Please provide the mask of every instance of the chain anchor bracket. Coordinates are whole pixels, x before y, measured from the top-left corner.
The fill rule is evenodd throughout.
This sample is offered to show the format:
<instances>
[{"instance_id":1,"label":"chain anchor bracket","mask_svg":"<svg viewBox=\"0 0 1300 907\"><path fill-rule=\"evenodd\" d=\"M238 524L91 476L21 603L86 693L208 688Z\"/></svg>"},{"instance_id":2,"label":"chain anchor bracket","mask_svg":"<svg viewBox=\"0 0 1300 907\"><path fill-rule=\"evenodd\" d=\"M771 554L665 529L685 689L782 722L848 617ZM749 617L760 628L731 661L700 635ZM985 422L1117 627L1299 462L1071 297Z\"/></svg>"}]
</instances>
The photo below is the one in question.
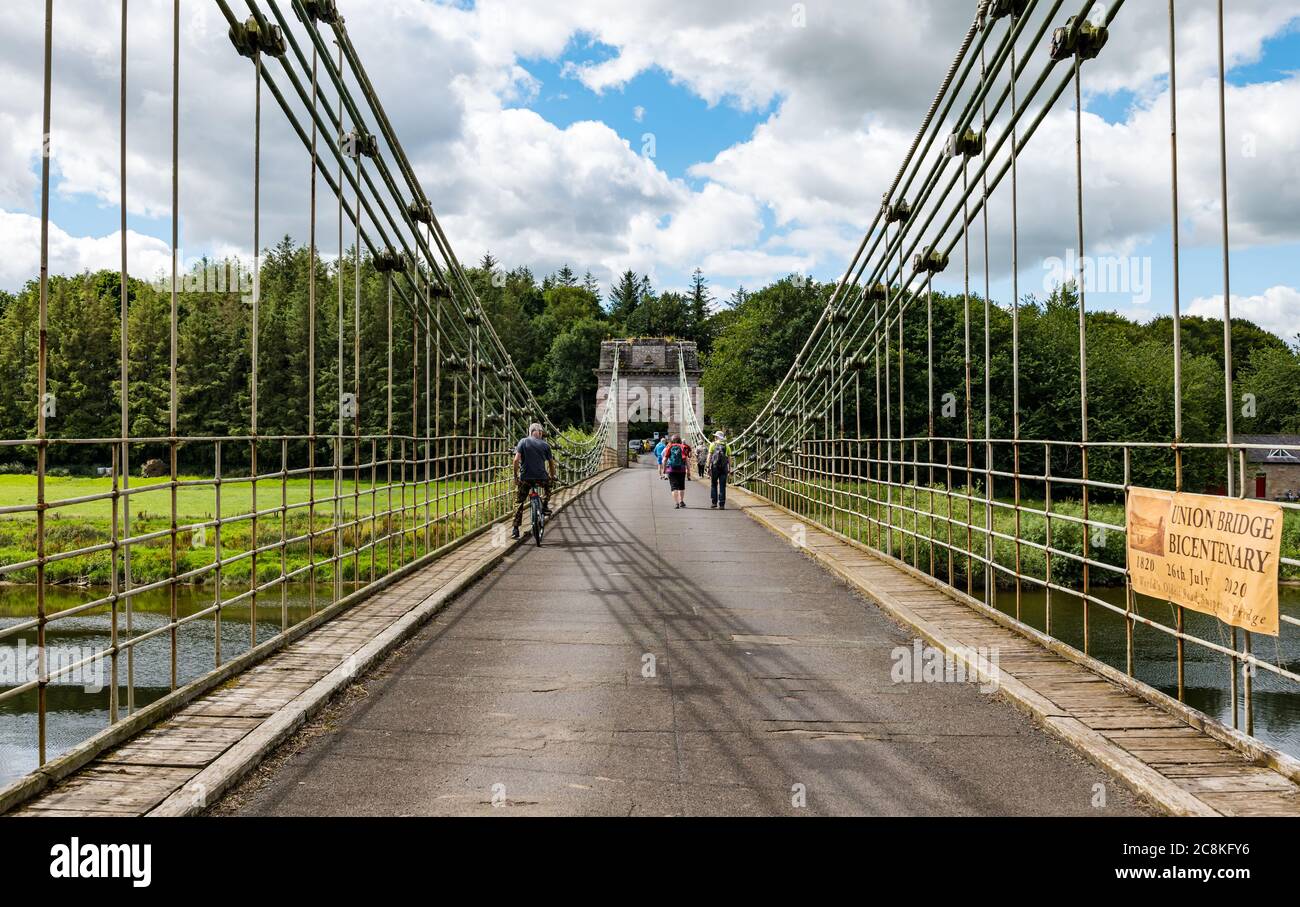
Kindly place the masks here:
<instances>
[{"instance_id":1,"label":"chain anchor bracket","mask_svg":"<svg viewBox=\"0 0 1300 907\"><path fill-rule=\"evenodd\" d=\"M321 23L332 25L341 23L335 0L302 0L302 8L305 12L308 20L314 23ZM300 21L303 16L299 15Z\"/></svg>"},{"instance_id":2,"label":"chain anchor bracket","mask_svg":"<svg viewBox=\"0 0 1300 907\"><path fill-rule=\"evenodd\" d=\"M1080 61L1094 59L1108 41L1108 27L1095 25L1089 21L1072 16L1067 21L1066 25L1056 28L1053 32L1050 50L1050 58L1055 62L1060 62L1077 56Z\"/></svg>"},{"instance_id":3,"label":"chain anchor bracket","mask_svg":"<svg viewBox=\"0 0 1300 907\"><path fill-rule=\"evenodd\" d=\"M385 274L402 270L405 263L405 256L391 247L387 247L376 252L373 257L373 266L378 273Z\"/></svg>"},{"instance_id":4,"label":"chain anchor bracket","mask_svg":"<svg viewBox=\"0 0 1300 907\"><path fill-rule=\"evenodd\" d=\"M954 158L960 156L968 159L982 153L984 146L984 134L968 127L960 132L955 132L948 137L945 147L945 157Z\"/></svg>"},{"instance_id":5,"label":"chain anchor bracket","mask_svg":"<svg viewBox=\"0 0 1300 907\"><path fill-rule=\"evenodd\" d=\"M1029 0L982 0L979 10L980 28L984 30L997 20L1010 15L1018 19L1023 16L1029 4Z\"/></svg>"},{"instance_id":6,"label":"chain anchor bracket","mask_svg":"<svg viewBox=\"0 0 1300 907\"><path fill-rule=\"evenodd\" d=\"M341 151L346 156L353 159L363 156L373 159L378 157L379 151L377 136L359 129L341 135L339 141Z\"/></svg>"},{"instance_id":7,"label":"chain anchor bracket","mask_svg":"<svg viewBox=\"0 0 1300 907\"><path fill-rule=\"evenodd\" d=\"M287 51L287 45L280 26L259 22L258 17L250 15L244 23L232 25L228 32L229 38L240 55L254 60L260 53L277 58L283 57Z\"/></svg>"},{"instance_id":8,"label":"chain anchor bracket","mask_svg":"<svg viewBox=\"0 0 1300 907\"><path fill-rule=\"evenodd\" d=\"M924 251L916 253L913 258L913 270L919 273L935 274L945 270L949 262L949 256L932 245L927 247Z\"/></svg>"}]
</instances>

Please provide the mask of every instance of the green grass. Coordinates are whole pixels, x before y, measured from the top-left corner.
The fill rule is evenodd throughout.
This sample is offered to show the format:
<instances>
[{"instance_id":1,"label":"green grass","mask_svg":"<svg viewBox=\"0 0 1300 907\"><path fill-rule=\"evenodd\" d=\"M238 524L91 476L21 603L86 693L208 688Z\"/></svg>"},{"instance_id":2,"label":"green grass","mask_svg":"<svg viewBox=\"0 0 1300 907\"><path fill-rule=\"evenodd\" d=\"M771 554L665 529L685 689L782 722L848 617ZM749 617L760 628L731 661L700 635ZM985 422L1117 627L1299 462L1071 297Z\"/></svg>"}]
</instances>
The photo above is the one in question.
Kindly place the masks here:
<instances>
[{"instance_id":1,"label":"green grass","mask_svg":"<svg viewBox=\"0 0 1300 907\"><path fill-rule=\"evenodd\" d=\"M344 529L341 540L335 538L333 502L317 504L313 530L319 534L310 548L305 540L285 546L285 567L291 571L317 561L317 581L332 581L336 544L343 557L340 566L344 580L367 579L371 568L370 551L362 553L359 564L350 554L357 547L395 531L390 558L388 541L381 541L375 553L376 576L423 553L427 544L435 548L503 515L509 506L502 498L509 486L506 473L486 475L485 482L435 481L428 485L433 521L427 541L423 528L424 483L407 484L406 503L422 502L418 516L407 511L404 528L397 513L387 521L388 495L381 469L373 496L368 472L357 499L351 479L345 475L341 522L362 521ZM108 543L112 540L113 501L107 500L57 506L58 502L110 491L110 479L51 477L46 479L46 553L50 555ZM211 485L177 489L177 570L184 573L215 562L216 528L194 531L188 527L216 518L216 491ZM223 559L252 549L253 486L247 481L222 484L220 512L224 523L220 536ZM109 550L57 560L47 565L47 580L52 583L106 584L111 582L115 560ZM35 513L0 516L0 568L30 560L36 557L37 530ZM132 536L171 529L171 489L164 487L130 495ZM171 533L130 547L132 581L138 584L163 580L171 575ZM257 509L308 503L314 494L309 479L280 480L258 481ZM31 505L37 500L35 476L0 475L0 507ZM277 513L258 518L257 544L264 546L281 540L281 516ZM284 537L306 535L312 522L306 506L285 514ZM276 578L281 570L280 550L259 554L257 568L260 582ZM223 584L248 585L252 568L251 558L223 568ZM0 581L23 583L35 582L35 566L0 572ZM332 496L333 482L316 480L315 500ZM154 486L165 480L133 479L132 488ZM402 506L401 486L392 489L393 508ZM210 572L198 581L214 582Z\"/></svg>"},{"instance_id":2,"label":"green grass","mask_svg":"<svg viewBox=\"0 0 1300 907\"><path fill-rule=\"evenodd\" d=\"M112 511L112 501L88 502L59 506L58 502L112 491L111 479L104 478L68 477L48 477L46 481L46 500L51 506L48 515L63 518L110 519ZM152 515L170 514L171 494L165 479L132 478L131 489L141 489L164 484L160 489L145 491L132 491L129 496L132 513ZM211 486L177 488L177 512L181 523L213 518L216 511L216 489ZM31 505L36 501L36 477L31 475L0 475L0 507ZM225 479L221 489L222 514L247 512L252 506L253 484L247 480ZM310 479L292 477L285 484L289 504L308 502L312 496ZM257 482L259 508L280 502L281 484L277 479ZM332 480L317 477L315 496L319 498L332 496ZM210 482L212 477L180 476L181 481L205 480ZM352 492L352 478L345 475L344 491ZM369 490L369 473L365 474L363 489ZM378 482L383 483L385 472L378 473Z\"/></svg>"},{"instance_id":3,"label":"green grass","mask_svg":"<svg viewBox=\"0 0 1300 907\"><path fill-rule=\"evenodd\" d=\"M893 507L886 505L887 486L865 481L849 482L784 483L759 490L810 521L819 523L958 584L970 579L977 585L983 582L983 564L966 556L968 550L982 557L986 544L986 511L982 489L953 488L950 498L945 487L913 486L892 489ZM1014 509L993 507L993 531L1012 538L993 538L993 561L1012 572L996 571L998 585L1012 585L1018 552L1020 574L1047 580L1048 556L1037 545L1047 544L1049 519L1024 510L1044 511L1044 500L1022 497L1019 530ZM1122 569L1126 563L1125 511L1123 504L1091 502L1089 506L1088 559ZM1083 506L1079 500L1053 500L1050 522L1051 548L1082 556L1084 545ZM1054 553L1050 562L1050 580L1063 585L1081 586L1085 566L1077 559ZM1285 511L1281 555L1292 558L1300 557L1300 512ZM1122 573L1091 565L1088 578L1091 586L1122 585ZM1300 569L1282 564L1279 578L1289 581L1300 580ZM1013 499L998 497L995 502L1011 506ZM892 540L885 528L893 526ZM968 494L976 500L969 501L960 496Z\"/></svg>"}]
</instances>

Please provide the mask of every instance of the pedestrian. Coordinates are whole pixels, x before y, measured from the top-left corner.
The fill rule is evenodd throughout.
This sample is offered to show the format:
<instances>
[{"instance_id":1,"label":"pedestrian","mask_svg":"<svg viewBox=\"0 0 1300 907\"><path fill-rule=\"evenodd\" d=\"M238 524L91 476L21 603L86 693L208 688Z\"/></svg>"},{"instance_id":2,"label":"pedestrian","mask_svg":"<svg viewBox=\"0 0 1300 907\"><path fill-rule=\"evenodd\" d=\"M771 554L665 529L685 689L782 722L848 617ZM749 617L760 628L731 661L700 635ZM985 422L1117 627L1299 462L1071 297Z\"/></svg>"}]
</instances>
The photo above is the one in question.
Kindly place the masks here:
<instances>
[{"instance_id":1,"label":"pedestrian","mask_svg":"<svg viewBox=\"0 0 1300 907\"><path fill-rule=\"evenodd\" d=\"M687 444L683 443L680 434L675 434L664 451L661 467L661 473L667 476L674 501L675 509L685 508L684 494L692 448Z\"/></svg>"},{"instance_id":2,"label":"pedestrian","mask_svg":"<svg viewBox=\"0 0 1300 907\"><path fill-rule=\"evenodd\" d=\"M725 509L726 501L726 489L730 469L731 451L724 432L716 431L713 440L709 445L707 457L710 480L711 507L715 509Z\"/></svg>"},{"instance_id":3,"label":"pedestrian","mask_svg":"<svg viewBox=\"0 0 1300 907\"><path fill-rule=\"evenodd\" d=\"M705 478L707 467L707 449L700 449L696 451L696 460L698 468L698 474L700 479Z\"/></svg>"},{"instance_id":4,"label":"pedestrian","mask_svg":"<svg viewBox=\"0 0 1300 907\"><path fill-rule=\"evenodd\" d=\"M659 477L662 479L666 478L663 469L663 454L668 444L666 435L659 439L658 443L654 446L654 453L659 471Z\"/></svg>"}]
</instances>

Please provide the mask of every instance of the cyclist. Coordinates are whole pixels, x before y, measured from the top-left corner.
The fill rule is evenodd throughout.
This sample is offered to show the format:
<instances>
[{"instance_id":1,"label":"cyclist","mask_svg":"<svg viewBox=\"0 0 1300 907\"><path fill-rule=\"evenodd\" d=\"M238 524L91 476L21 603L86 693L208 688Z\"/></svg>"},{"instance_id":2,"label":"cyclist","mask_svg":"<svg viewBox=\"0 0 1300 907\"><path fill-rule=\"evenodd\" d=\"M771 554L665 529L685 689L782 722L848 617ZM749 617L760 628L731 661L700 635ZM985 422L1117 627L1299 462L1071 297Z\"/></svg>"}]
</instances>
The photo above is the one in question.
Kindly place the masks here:
<instances>
[{"instance_id":1,"label":"cyclist","mask_svg":"<svg viewBox=\"0 0 1300 907\"><path fill-rule=\"evenodd\" d=\"M556 471L555 462L550 446L544 439L544 430L540 424L532 423L529 429L529 436L521 439L516 448L513 460L513 472L516 485L517 507L513 525L512 538L518 540L525 508L528 504L530 487L534 484L542 485L543 513L549 515L549 498Z\"/></svg>"}]
</instances>

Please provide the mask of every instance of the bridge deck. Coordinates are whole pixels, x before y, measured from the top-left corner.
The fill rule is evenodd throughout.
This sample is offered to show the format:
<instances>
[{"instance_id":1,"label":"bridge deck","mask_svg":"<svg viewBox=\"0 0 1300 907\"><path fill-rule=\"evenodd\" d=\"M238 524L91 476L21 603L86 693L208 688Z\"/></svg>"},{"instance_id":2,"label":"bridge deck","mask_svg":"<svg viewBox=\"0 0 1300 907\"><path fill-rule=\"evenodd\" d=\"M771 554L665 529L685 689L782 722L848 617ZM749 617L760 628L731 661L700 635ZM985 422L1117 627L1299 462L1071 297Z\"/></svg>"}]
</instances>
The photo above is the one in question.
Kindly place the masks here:
<instances>
[{"instance_id":1,"label":"bridge deck","mask_svg":"<svg viewBox=\"0 0 1300 907\"><path fill-rule=\"evenodd\" d=\"M673 511L665 485L647 468L634 468L613 476L559 518L548 546L521 548L422 631L348 704L302 735L261 779L240 790L218 811L251 814L474 814L494 812L554 814L1093 814L1094 784L1108 784L1107 814L1144 812L1134 797L1008 704L965 684L893 684L889 652L912 637L842 583L740 511L711 512L700 482L688 486L689 509ZM793 806L797 784L806 792L806 809ZM654 657L654 677L642 676L648 655Z\"/></svg>"},{"instance_id":2,"label":"bridge deck","mask_svg":"<svg viewBox=\"0 0 1300 907\"><path fill-rule=\"evenodd\" d=\"M614 814L1133 814L1149 808L1093 763L1103 764L1169 811L1204 814L1297 814L1300 792L1294 782L1094 673L975 612L922 581L810 526L805 558L782 535L791 517L736 491L732 510L711 512L701 482L688 486L691 508L677 512L650 468L617 472L559 514L542 549L521 545L434 618L348 696L337 701L215 810L221 814L474 814L483 812ZM298 727L325 686L337 689L501 556L485 536L366 602L135 740L106 755L20 810L23 815L174 814L199 809ZM918 635L943 648L998 646L1002 697L982 693L971 683L893 683L890 652ZM1094 807L1098 784L1106 785L1105 806Z\"/></svg>"},{"instance_id":3,"label":"bridge deck","mask_svg":"<svg viewBox=\"0 0 1300 907\"><path fill-rule=\"evenodd\" d=\"M505 551L491 531L467 541L418 572L377 593L213 691L194 700L170 718L103 755L15 811L17 816L114 816L187 814L201 809L294 730L370 664L383 657L500 557ZM609 472L557 494L554 504L561 509L586 489L609 476Z\"/></svg>"}]
</instances>

